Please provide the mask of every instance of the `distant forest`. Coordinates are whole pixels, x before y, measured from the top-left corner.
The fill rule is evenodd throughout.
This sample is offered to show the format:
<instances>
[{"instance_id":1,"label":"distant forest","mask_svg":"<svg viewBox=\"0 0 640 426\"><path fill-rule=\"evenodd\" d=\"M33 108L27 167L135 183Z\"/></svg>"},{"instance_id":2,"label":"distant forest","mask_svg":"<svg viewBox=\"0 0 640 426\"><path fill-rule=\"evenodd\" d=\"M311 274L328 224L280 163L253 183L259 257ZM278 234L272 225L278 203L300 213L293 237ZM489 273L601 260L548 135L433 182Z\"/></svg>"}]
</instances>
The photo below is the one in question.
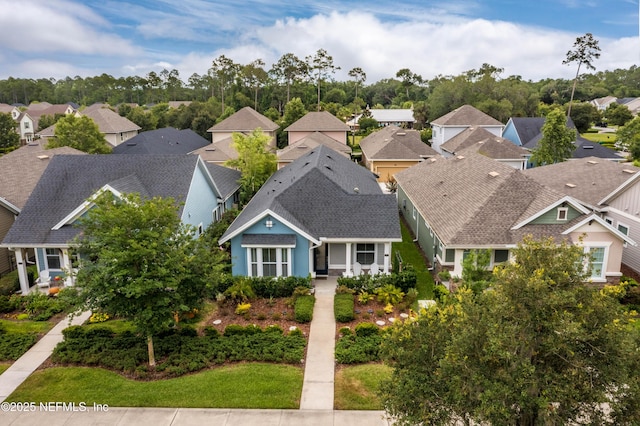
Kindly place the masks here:
<instances>
[{"instance_id":1,"label":"distant forest","mask_svg":"<svg viewBox=\"0 0 640 426\"><path fill-rule=\"evenodd\" d=\"M81 106L102 103L116 106L124 103L151 106L174 101L197 101L208 106L209 120L217 120L248 105L273 119L283 116L285 106L291 98L299 98L307 110L324 109L344 120L368 106L374 108L413 108L418 127L464 104L470 104L503 122L514 116L539 116L541 105L564 105L569 102L573 80L546 79L535 82L523 80L520 76L504 76L501 68L486 64L476 70L470 70L456 76L438 76L428 81L408 69L398 70L395 76L372 83L366 82L366 70L355 68L349 72L350 80L337 82L333 77L336 69L330 56L311 63L286 55L269 70L265 70L263 62L259 60L245 65L237 64L223 56L213 61L213 66L206 75L192 74L185 82L177 70L164 70L159 73L151 72L145 76L114 77L108 74L92 77L68 77L64 79L28 79L11 77L0 81L0 103L28 105L33 102L48 102L54 104L73 102ZM627 69L580 74L574 101L586 101L610 95L620 98L640 97L640 69L635 66Z\"/></svg>"}]
</instances>

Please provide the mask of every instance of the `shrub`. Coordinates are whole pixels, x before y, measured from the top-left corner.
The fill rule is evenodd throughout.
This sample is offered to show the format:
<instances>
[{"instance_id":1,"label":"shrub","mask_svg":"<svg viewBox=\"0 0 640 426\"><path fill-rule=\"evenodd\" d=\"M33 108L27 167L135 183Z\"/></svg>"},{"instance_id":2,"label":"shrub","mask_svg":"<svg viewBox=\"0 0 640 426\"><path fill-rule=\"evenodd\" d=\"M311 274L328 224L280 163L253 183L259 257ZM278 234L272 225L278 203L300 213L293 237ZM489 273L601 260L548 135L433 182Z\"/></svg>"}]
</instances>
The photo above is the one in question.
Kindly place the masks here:
<instances>
[{"instance_id":1,"label":"shrub","mask_svg":"<svg viewBox=\"0 0 640 426\"><path fill-rule=\"evenodd\" d=\"M226 325L223 335L226 337L236 335L241 335L245 334L245 330L243 326L235 324L231 324L227 326Z\"/></svg>"},{"instance_id":2,"label":"shrub","mask_svg":"<svg viewBox=\"0 0 640 426\"><path fill-rule=\"evenodd\" d=\"M367 305L374 297L373 295L365 291L361 291L358 296L358 302L363 305Z\"/></svg>"},{"instance_id":3,"label":"shrub","mask_svg":"<svg viewBox=\"0 0 640 426\"><path fill-rule=\"evenodd\" d=\"M367 336L380 334L380 329L375 323L364 322L359 324L355 328L355 332L356 336L361 337L367 337Z\"/></svg>"},{"instance_id":4,"label":"shrub","mask_svg":"<svg viewBox=\"0 0 640 426\"><path fill-rule=\"evenodd\" d=\"M440 284L435 286L434 287L433 291L434 297L434 299L439 302L441 302L445 299L449 292L445 286Z\"/></svg>"},{"instance_id":5,"label":"shrub","mask_svg":"<svg viewBox=\"0 0 640 426\"><path fill-rule=\"evenodd\" d=\"M249 312L251 305L250 303L241 303L239 304L238 304L235 310L235 313L238 315L243 315Z\"/></svg>"},{"instance_id":6,"label":"shrub","mask_svg":"<svg viewBox=\"0 0 640 426\"><path fill-rule=\"evenodd\" d=\"M7 274L0 279L0 295L11 295L15 293L20 290L20 284L19 280L18 271L16 270ZM27 277L30 287L34 283L37 272L37 265L27 267Z\"/></svg>"},{"instance_id":7,"label":"shrub","mask_svg":"<svg viewBox=\"0 0 640 426\"><path fill-rule=\"evenodd\" d=\"M304 277L289 276L291 277L255 277L250 279L253 289L258 297L267 298L276 298L289 297L293 296L296 289L300 287L307 289L307 292L311 287L311 279L307 277L303 278Z\"/></svg>"},{"instance_id":8,"label":"shrub","mask_svg":"<svg viewBox=\"0 0 640 426\"><path fill-rule=\"evenodd\" d=\"M8 333L0 332L0 361L11 361L16 360L26 352L29 348L35 344L37 337L35 333Z\"/></svg>"},{"instance_id":9,"label":"shrub","mask_svg":"<svg viewBox=\"0 0 640 426\"><path fill-rule=\"evenodd\" d=\"M379 328L375 324L369 323L362 323L356 326L355 334L346 334L340 337L336 345L335 353L337 362L344 364L350 364L371 362L380 360L379 348L382 342L382 334Z\"/></svg>"},{"instance_id":10,"label":"shrub","mask_svg":"<svg viewBox=\"0 0 640 426\"><path fill-rule=\"evenodd\" d=\"M395 305L402 301L404 294L399 288L391 284L388 284L383 287L377 289L376 293L378 301L386 305L390 304Z\"/></svg>"},{"instance_id":11,"label":"shrub","mask_svg":"<svg viewBox=\"0 0 640 426\"><path fill-rule=\"evenodd\" d=\"M411 288L415 288L417 283L417 276L416 272L413 267L407 266L403 271L397 274L392 274L393 284L401 290L402 292L407 293Z\"/></svg>"},{"instance_id":12,"label":"shrub","mask_svg":"<svg viewBox=\"0 0 640 426\"><path fill-rule=\"evenodd\" d=\"M405 300L404 298L404 303L409 307L415 303L418 299L419 294L416 288L410 288L406 293Z\"/></svg>"},{"instance_id":13,"label":"shrub","mask_svg":"<svg viewBox=\"0 0 640 426\"><path fill-rule=\"evenodd\" d=\"M254 299L256 295L252 287L250 278L242 277L235 281L224 293L227 299L236 302L245 302L250 299Z\"/></svg>"},{"instance_id":14,"label":"shrub","mask_svg":"<svg viewBox=\"0 0 640 426\"><path fill-rule=\"evenodd\" d=\"M354 295L349 293L343 293L341 294L336 294L334 298L334 313L336 321L341 323L353 321L354 317Z\"/></svg>"},{"instance_id":15,"label":"shrub","mask_svg":"<svg viewBox=\"0 0 640 426\"><path fill-rule=\"evenodd\" d=\"M311 321L313 316L313 310L315 301L315 297L312 295L303 295L296 298L294 309L295 313L295 318L296 322L301 323L307 323Z\"/></svg>"}]
</instances>

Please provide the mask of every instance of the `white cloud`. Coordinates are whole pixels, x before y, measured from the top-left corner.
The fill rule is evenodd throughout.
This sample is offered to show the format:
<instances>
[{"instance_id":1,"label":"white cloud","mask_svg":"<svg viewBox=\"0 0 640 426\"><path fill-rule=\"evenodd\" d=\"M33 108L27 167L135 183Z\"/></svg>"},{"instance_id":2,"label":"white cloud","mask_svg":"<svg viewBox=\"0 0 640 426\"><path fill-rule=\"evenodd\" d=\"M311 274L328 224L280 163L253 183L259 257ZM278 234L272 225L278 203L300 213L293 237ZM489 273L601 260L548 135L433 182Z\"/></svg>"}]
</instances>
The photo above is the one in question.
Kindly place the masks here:
<instances>
[{"instance_id":1,"label":"white cloud","mask_svg":"<svg viewBox=\"0 0 640 426\"><path fill-rule=\"evenodd\" d=\"M136 54L138 50L127 41L118 36L108 32L103 32L108 23L88 8L83 5L62 0L19 2L8 0L0 0L0 46L7 49L18 52L28 52L51 53L60 52L76 54L127 55Z\"/></svg>"}]
</instances>

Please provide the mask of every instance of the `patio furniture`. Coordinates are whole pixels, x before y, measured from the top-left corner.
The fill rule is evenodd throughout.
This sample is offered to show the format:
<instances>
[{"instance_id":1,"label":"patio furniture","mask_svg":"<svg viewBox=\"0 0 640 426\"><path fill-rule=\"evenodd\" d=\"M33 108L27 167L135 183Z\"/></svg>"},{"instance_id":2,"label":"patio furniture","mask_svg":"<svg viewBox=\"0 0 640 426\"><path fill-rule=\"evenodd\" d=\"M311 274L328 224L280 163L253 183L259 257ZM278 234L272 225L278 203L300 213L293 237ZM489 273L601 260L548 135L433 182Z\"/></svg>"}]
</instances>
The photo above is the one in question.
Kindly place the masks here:
<instances>
[{"instance_id":1,"label":"patio furniture","mask_svg":"<svg viewBox=\"0 0 640 426\"><path fill-rule=\"evenodd\" d=\"M51 278L49 270L42 270L39 276L35 282L36 286L40 289L46 288L49 289L51 284Z\"/></svg>"}]
</instances>

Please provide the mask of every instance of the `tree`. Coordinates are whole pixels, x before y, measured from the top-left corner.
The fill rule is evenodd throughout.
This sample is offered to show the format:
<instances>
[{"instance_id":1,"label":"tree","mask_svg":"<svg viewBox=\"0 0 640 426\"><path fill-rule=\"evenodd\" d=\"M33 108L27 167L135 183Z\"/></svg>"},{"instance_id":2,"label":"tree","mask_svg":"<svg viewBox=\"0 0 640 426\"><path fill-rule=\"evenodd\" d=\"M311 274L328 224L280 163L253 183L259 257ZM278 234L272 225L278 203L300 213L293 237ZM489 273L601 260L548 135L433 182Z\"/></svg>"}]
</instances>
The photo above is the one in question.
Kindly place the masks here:
<instances>
[{"instance_id":1,"label":"tree","mask_svg":"<svg viewBox=\"0 0 640 426\"><path fill-rule=\"evenodd\" d=\"M576 62L578 63L576 74L573 82L569 106L567 112L567 117L571 117L571 109L581 65L584 64L589 69L595 70L593 63L594 59L600 58L600 49L598 40L594 38L591 33L587 33L583 36L577 37L572 50L568 51L563 64L570 64Z\"/></svg>"},{"instance_id":2,"label":"tree","mask_svg":"<svg viewBox=\"0 0 640 426\"><path fill-rule=\"evenodd\" d=\"M579 134L587 132L592 125L600 120L600 115L595 106L587 102L579 102L573 105L571 113L571 118Z\"/></svg>"},{"instance_id":3,"label":"tree","mask_svg":"<svg viewBox=\"0 0 640 426\"><path fill-rule=\"evenodd\" d=\"M633 119L634 117L629 108L625 105L618 104L617 102L612 102L607 108L604 112L604 116L607 120L607 123L612 125L623 126L629 121Z\"/></svg>"},{"instance_id":4,"label":"tree","mask_svg":"<svg viewBox=\"0 0 640 426\"><path fill-rule=\"evenodd\" d=\"M0 113L0 150L10 150L19 146L20 140L20 135L17 133L16 128L17 124L13 119L10 113Z\"/></svg>"},{"instance_id":5,"label":"tree","mask_svg":"<svg viewBox=\"0 0 640 426\"><path fill-rule=\"evenodd\" d=\"M258 111L258 94L259 88L265 84L268 78L268 74L263 68L265 64L262 59L256 59L256 60L247 65L242 68L242 76L247 86L253 90L254 94L254 109Z\"/></svg>"},{"instance_id":6,"label":"tree","mask_svg":"<svg viewBox=\"0 0 640 426\"><path fill-rule=\"evenodd\" d=\"M320 111L320 104L321 82L331 77L340 67L334 65L332 56L328 54L325 49L319 49L314 56L307 56L306 60L308 68L314 75L317 87L317 110Z\"/></svg>"},{"instance_id":7,"label":"tree","mask_svg":"<svg viewBox=\"0 0 640 426\"><path fill-rule=\"evenodd\" d=\"M355 67L348 72L348 75L354 79L355 85L355 89L354 104L358 105L357 104L358 94L358 88L359 84L364 82L365 80L366 82L366 73L359 67Z\"/></svg>"},{"instance_id":8,"label":"tree","mask_svg":"<svg viewBox=\"0 0 640 426\"><path fill-rule=\"evenodd\" d=\"M294 98L286 104L283 116L278 131L278 147L282 148L288 145L288 134L283 130L307 114L307 111L301 99L299 98Z\"/></svg>"},{"instance_id":9,"label":"tree","mask_svg":"<svg viewBox=\"0 0 640 426\"><path fill-rule=\"evenodd\" d=\"M576 130L567 128L566 119L563 113L560 109L554 108L548 114L542 129L542 137L538 143L538 146L534 149L531 157L531 161L540 165L545 164L551 164L564 161L570 158L576 146L572 143L576 140Z\"/></svg>"},{"instance_id":10,"label":"tree","mask_svg":"<svg viewBox=\"0 0 640 426\"><path fill-rule=\"evenodd\" d=\"M240 133L233 133L232 138L233 140L232 145L238 153L237 159L227 161L226 166L238 169L241 173L240 183L241 185L241 201L243 204L248 202L259 189L276 170L277 166L277 161L276 156L269 148L270 137L258 128L248 135Z\"/></svg>"},{"instance_id":11,"label":"tree","mask_svg":"<svg viewBox=\"0 0 640 426\"><path fill-rule=\"evenodd\" d=\"M287 92L286 103L289 103L290 99L290 86L299 79L307 75L308 73L308 68L307 64L292 53L285 53L278 61L272 65L270 72L277 81L284 82L286 85Z\"/></svg>"},{"instance_id":12,"label":"tree","mask_svg":"<svg viewBox=\"0 0 640 426\"><path fill-rule=\"evenodd\" d=\"M212 61L212 66L209 70L209 74L212 78L216 78L220 89L222 112L224 115L225 107L225 91L227 87L233 80L237 74L240 66L224 55L221 55Z\"/></svg>"},{"instance_id":13,"label":"tree","mask_svg":"<svg viewBox=\"0 0 640 426\"><path fill-rule=\"evenodd\" d=\"M607 288L600 290L584 284L587 277L583 247L563 242L559 244L552 239L537 241L527 238L514 250L515 260L495 272L492 289L475 296L469 289L462 289L442 304L424 311L415 321L395 326L383 346L383 353L393 368L392 377L383 383L381 393L387 412L396 418L399 425L427 424L485 424L508 425L588 424L632 424L640 414L640 379L635 371L640 361L638 332L631 326L632 319Z\"/></svg>"},{"instance_id":14,"label":"tree","mask_svg":"<svg viewBox=\"0 0 640 426\"><path fill-rule=\"evenodd\" d=\"M624 151L628 151L632 152L632 156L635 159L640 159L640 121L640 117L636 117L624 126L618 129L616 133L616 147ZM639 151L635 156L633 152L635 150Z\"/></svg>"},{"instance_id":15,"label":"tree","mask_svg":"<svg viewBox=\"0 0 640 426\"><path fill-rule=\"evenodd\" d=\"M96 123L90 118L86 116L77 117L73 114L69 114L59 119L56 124L55 131L55 137L47 144L46 148L54 148L64 146L68 146L90 154L100 154L109 153L111 149L104 136L100 131Z\"/></svg>"},{"instance_id":16,"label":"tree","mask_svg":"<svg viewBox=\"0 0 640 426\"><path fill-rule=\"evenodd\" d=\"M419 84L423 81L421 76L411 71L407 68L403 68L396 73L396 77L401 79L401 84L404 88L406 93L407 100L409 100L409 90L413 85Z\"/></svg>"},{"instance_id":17,"label":"tree","mask_svg":"<svg viewBox=\"0 0 640 426\"><path fill-rule=\"evenodd\" d=\"M153 336L175 324L175 316L188 312L201 306L205 286L204 271L206 267L195 254L196 242L193 236L193 230L181 223L178 213L179 205L172 199L158 197L144 200L137 194L130 194L117 198L108 191L93 200L95 205L80 222L82 233L79 239L79 252L83 260L77 281L85 302L83 308L130 320L140 334L147 337L150 367L155 365Z\"/></svg>"}]
</instances>

